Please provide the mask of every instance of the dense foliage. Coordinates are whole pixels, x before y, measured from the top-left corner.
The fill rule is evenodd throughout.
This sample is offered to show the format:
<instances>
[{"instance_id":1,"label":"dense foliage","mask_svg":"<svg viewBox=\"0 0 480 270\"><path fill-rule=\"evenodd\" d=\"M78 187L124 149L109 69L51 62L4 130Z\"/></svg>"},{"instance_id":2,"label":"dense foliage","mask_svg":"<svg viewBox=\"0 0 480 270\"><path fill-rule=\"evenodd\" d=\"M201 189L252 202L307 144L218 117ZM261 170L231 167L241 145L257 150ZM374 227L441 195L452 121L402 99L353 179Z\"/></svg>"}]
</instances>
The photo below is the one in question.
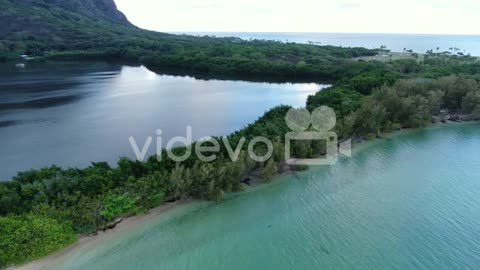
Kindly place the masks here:
<instances>
[{"instance_id":1,"label":"dense foliage","mask_svg":"<svg viewBox=\"0 0 480 270\"><path fill-rule=\"evenodd\" d=\"M343 138L370 138L392 130L428 126L433 119L442 120L448 115L458 114L470 119L480 119L480 62L475 58L467 56L452 56L430 53L422 58L408 59L382 62L358 60L354 57L375 55L378 51L359 48L341 48L329 46L318 46L257 40L248 41L232 38L177 36L140 30L123 21L120 14L100 13L92 13L83 5L94 5L95 0L75 4L73 0L65 6L54 6L48 0L0 0L0 22L9 22L8 27L0 28L0 60L7 60L23 54L50 59L110 59L143 63L153 70L201 76L280 80L334 81L335 85L308 98L307 106L310 111L324 104L334 109L337 115L336 132ZM237 161L230 160L228 150L222 143L216 161L202 162L194 155L183 162L177 163L168 158L164 150L161 161L154 156L143 162L122 158L114 168L103 162L93 163L86 169L63 169L55 166L20 173L10 181L0 183L0 268L43 256L61 248L75 240L75 235L92 233L106 228L117 218L143 212L165 203L185 198L220 200L228 193L242 191L247 183L256 180L269 181L276 173L284 171L284 138L289 129L284 122L289 106L279 106L267 112L255 122L229 136L230 145L234 148L246 138ZM246 153L248 143L256 136L262 136L272 140L274 147L273 158L264 162L255 162ZM325 152L325 146L318 142L297 142L292 145L293 155L300 158L314 157ZM267 150L260 143L254 150L260 154ZM173 150L180 155L186 148L178 148ZM80 8L78 12L71 12L74 7Z\"/></svg>"},{"instance_id":2,"label":"dense foliage","mask_svg":"<svg viewBox=\"0 0 480 270\"><path fill-rule=\"evenodd\" d=\"M13 215L4 217L0 217L0 269L13 263L18 264L47 255L51 253L59 250L75 241L76 237L71 225L66 219L62 217L60 212L53 211L46 205L38 205L32 212L19 215Z\"/></svg>"},{"instance_id":3,"label":"dense foliage","mask_svg":"<svg viewBox=\"0 0 480 270\"><path fill-rule=\"evenodd\" d=\"M350 64L346 59L355 57L376 55L376 51L362 48L344 48L329 46L318 46L260 40L247 41L236 38L197 37L185 35L173 35L143 30L135 27L122 18L123 14L119 13L111 0L71 0L67 1L31 0L0 0L0 22L3 26L0 30L0 60L17 59L19 55L24 54L41 59L111 59L144 64L151 69L171 73L187 73L200 76L233 77L237 78L262 79L269 78L279 80L334 80L340 78ZM105 8L106 3L110 3L111 7Z\"/></svg>"},{"instance_id":4,"label":"dense foliage","mask_svg":"<svg viewBox=\"0 0 480 270\"><path fill-rule=\"evenodd\" d=\"M276 174L284 169L284 136L289 130L285 123L285 116L290 106L279 106L267 112L254 123L227 137L234 149L245 137L246 141L237 161L231 161L226 148L222 145L215 161L209 163L201 161L194 155L180 164L168 159L166 151L162 152L162 162L153 156L144 162L121 159L114 169L106 163L94 163L86 169L64 169L53 167L19 173L12 181L0 183L0 215L5 216L0 222L0 229L5 240L0 246L2 265L16 263L40 256L71 242L74 232L80 234L90 233L104 228L115 218L146 211L163 203L189 197L211 200L220 200L229 192L242 191L247 178L268 181ZM324 105L334 108L338 114L337 132L343 137L374 137L386 132L402 128L424 127L432 123L432 117L442 117L442 111L463 114L473 119L480 119L480 86L477 81L460 76L450 76L437 79L403 79L391 84L375 88L370 96L363 96L355 90L337 86L324 90L309 98L308 108ZM273 141L274 151L272 158L264 162L256 162L246 155L246 144L256 136L264 136ZM26 253L9 251L24 239L16 232L25 230L36 231L48 230L50 234L41 233L30 236L29 241L51 241L52 245L35 251L18 248ZM294 157L313 157L326 150L317 142L306 142L293 144ZM260 144L255 150L259 155L266 150ZM178 148L173 151L180 156L186 148ZM41 207L48 210L49 214L38 214ZM25 220L39 221L33 223Z\"/></svg>"},{"instance_id":5,"label":"dense foliage","mask_svg":"<svg viewBox=\"0 0 480 270\"><path fill-rule=\"evenodd\" d=\"M307 108L312 109L322 105L326 105L334 109L337 115L337 123L336 130L342 138L359 137L365 137L370 138L378 136L383 132L389 132L403 128L415 128L428 126L434 121L446 121L449 116L457 115L459 119L468 120L478 120L480 109L480 86L477 80L468 78L464 75L453 75L446 77L442 77L437 79L419 78L404 79L398 80L392 85L385 84L379 87L373 88L371 95L367 96L361 96L356 92L343 86L336 86L308 98Z\"/></svg>"}]
</instances>

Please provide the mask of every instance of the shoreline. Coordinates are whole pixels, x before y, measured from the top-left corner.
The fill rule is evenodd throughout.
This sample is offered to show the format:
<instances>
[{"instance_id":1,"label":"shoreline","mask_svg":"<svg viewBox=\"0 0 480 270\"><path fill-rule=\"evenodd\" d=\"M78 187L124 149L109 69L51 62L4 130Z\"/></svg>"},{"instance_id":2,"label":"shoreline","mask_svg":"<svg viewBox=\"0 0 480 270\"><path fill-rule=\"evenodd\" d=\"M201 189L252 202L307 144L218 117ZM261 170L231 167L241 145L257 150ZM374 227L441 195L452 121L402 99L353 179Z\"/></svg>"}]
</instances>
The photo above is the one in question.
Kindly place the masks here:
<instances>
[{"instance_id":1,"label":"shoreline","mask_svg":"<svg viewBox=\"0 0 480 270\"><path fill-rule=\"evenodd\" d=\"M115 237L117 234L126 232L133 229L149 220L159 217L166 213L178 208L195 202L197 200L191 199L185 199L159 206L150 210L146 213L141 214L124 218L115 228L104 231L98 231L97 234L86 236L80 236L75 243L57 252L45 257L32 261L26 263L22 265L8 267L7 270L49 270L51 265L59 262L67 255L72 254L99 241L109 240L107 238ZM378 137L372 140L365 140L352 143L352 150L362 150L361 146L365 146L371 143L380 142L392 136L399 135L424 129L431 129L453 124L470 124L479 123L479 121L474 121L456 122L450 121L446 123L435 123L430 126L422 128L414 128L402 129L387 133L382 134ZM277 178L296 173L292 170L286 170L274 176L273 181L274 183ZM249 187L253 188L264 185L263 182L254 181Z\"/></svg>"},{"instance_id":2,"label":"shoreline","mask_svg":"<svg viewBox=\"0 0 480 270\"><path fill-rule=\"evenodd\" d=\"M115 228L104 231L98 231L96 234L87 236L80 236L75 243L57 252L45 257L32 261L26 263L22 265L12 266L9 267L5 270L49 270L52 265L59 262L67 255L73 254L81 249L94 245L98 242L102 242L121 233L124 233L133 229L149 220L159 217L166 213L178 208L178 207L188 205L196 201L192 199L184 199L186 200L181 200L171 203L167 203L152 209L145 213L129 217L125 217L122 222L118 224Z\"/></svg>"}]
</instances>

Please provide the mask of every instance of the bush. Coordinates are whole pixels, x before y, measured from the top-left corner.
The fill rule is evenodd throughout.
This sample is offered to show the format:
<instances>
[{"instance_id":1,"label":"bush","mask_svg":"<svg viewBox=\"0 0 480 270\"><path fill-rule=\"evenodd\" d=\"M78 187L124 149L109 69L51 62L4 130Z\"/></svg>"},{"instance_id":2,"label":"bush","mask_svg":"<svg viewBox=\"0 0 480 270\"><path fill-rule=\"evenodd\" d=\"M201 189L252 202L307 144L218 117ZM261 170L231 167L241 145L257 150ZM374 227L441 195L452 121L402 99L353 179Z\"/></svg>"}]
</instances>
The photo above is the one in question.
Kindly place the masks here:
<instances>
[{"instance_id":1,"label":"bush","mask_svg":"<svg viewBox=\"0 0 480 270\"><path fill-rule=\"evenodd\" d=\"M6 267L13 264L18 264L45 256L59 250L76 241L76 236L69 222L63 221L37 214L30 213L17 216L0 217L0 268Z\"/></svg>"},{"instance_id":2,"label":"bush","mask_svg":"<svg viewBox=\"0 0 480 270\"><path fill-rule=\"evenodd\" d=\"M123 215L128 214L135 214L140 210L136 203L141 198L137 197L133 197L128 194L116 195L118 194L110 194L105 198L104 203L104 208L99 212L106 221L111 221L116 218Z\"/></svg>"}]
</instances>

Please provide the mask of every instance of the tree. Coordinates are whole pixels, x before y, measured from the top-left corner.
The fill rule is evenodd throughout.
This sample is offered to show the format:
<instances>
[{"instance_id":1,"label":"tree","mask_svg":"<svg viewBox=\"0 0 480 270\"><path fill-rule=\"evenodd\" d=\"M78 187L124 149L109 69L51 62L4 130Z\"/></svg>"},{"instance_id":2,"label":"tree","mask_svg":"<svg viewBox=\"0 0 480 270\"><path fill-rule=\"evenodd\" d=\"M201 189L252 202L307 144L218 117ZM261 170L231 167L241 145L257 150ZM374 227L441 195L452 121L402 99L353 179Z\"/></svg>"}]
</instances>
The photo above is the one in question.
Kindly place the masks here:
<instances>
[{"instance_id":1,"label":"tree","mask_svg":"<svg viewBox=\"0 0 480 270\"><path fill-rule=\"evenodd\" d=\"M375 103L371 98L368 98L356 113L355 118L354 130L360 134L367 135L370 137L378 136L381 130L383 124L386 117L386 109L380 104Z\"/></svg>"},{"instance_id":2,"label":"tree","mask_svg":"<svg viewBox=\"0 0 480 270\"><path fill-rule=\"evenodd\" d=\"M477 107L480 103L480 91L477 91L473 92L469 92L465 97L462 102L462 112L468 114L472 113Z\"/></svg>"},{"instance_id":3,"label":"tree","mask_svg":"<svg viewBox=\"0 0 480 270\"><path fill-rule=\"evenodd\" d=\"M20 41L15 43L15 47L14 50L23 53L26 51L27 47L27 45L23 42Z\"/></svg>"},{"instance_id":4,"label":"tree","mask_svg":"<svg viewBox=\"0 0 480 270\"><path fill-rule=\"evenodd\" d=\"M52 217L30 213L17 216L0 217L0 268L6 267L12 264L18 264L47 255L61 249L77 240L76 236L69 222L65 220L58 220Z\"/></svg>"},{"instance_id":5,"label":"tree","mask_svg":"<svg viewBox=\"0 0 480 270\"><path fill-rule=\"evenodd\" d=\"M178 199L183 196L186 189L185 184L185 168L182 166L177 164L176 168L171 172L169 185L171 190L170 194L174 199Z\"/></svg>"},{"instance_id":6,"label":"tree","mask_svg":"<svg viewBox=\"0 0 480 270\"><path fill-rule=\"evenodd\" d=\"M467 79L463 76L450 76L441 79L439 83L445 90L444 102L446 106L450 111L454 112L458 111L462 109L463 98L467 95L467 93L479 91L479 87L477 82L471 79Z\"/></svg>"},{"instance_id":7,"label":"tree","mask_svg":"<svg viewBox=\"0 0 480 270\"><path fill-rule=\"evenodd\" d=\"M313 111L316 108L322 106L327 106L333 109L339 119L358 109L360 105L361 101L362 95L356 91L338 87L334 87L321 91L314 95L309 97L307 101L307 107L309 111Z\"/></svg>"},{"instance_id":8,"label":"tree","mask_svg":"<svg viewBox=\"0 0 480 270\"><path fill-rule=\"evenodd\" d=\"M103 202L103 208L100 212L101 216L108 222L116 218L126 214L134 214L138 212L140 208L136 204L140 197L133 197L126 193L121 195L117 194L111 194L107 195Z\"/></svg>"},{"instance_id":9,"label":"tree","mask_svg":"<svg viewBox=\"0 0 480 270\"><path fill-rule=\"evenodd\" d=\"M233 162L227 164L227 166L225 174L225 185L224 190L227 192L231 192L231 191L235 192L242 191L243 189L242 181L244 176L246 172L245 161L243 158L239 158L237 161Z\"/></svg>"},{"instance_id":10,"label":"tree","mask_svg":"<svg viewBox=\"0 0 480 270\"><path fill-rule=\"evenodd\" d=\"M76 233L83 234L95 232L97 231L97 224L100 222L97 219L96 213L100 207L100 203L98 200L84 196L81 196L75 203L72 207L67 210L67 216L72 222L73 227Z\"/></svg>"},{"instance_id":11,"label":"tree","mask_svg":"<svg viewBox=\"0 0 480 270\"><path fill-rule=\"evenodd\" d=\"M15 213L22 209L19 209L21 202L21 198L14 188L14 183L8 182L0 182L0 215L5 215L9 213Z\"/></svg>"},{"instance_id":12,"label":"tree","mask_svg":"<svg viewBox=\"0 0 480 270\"><path fill-rule=\"evenodd\" d=\"M263 180L267 182L271 181L274 175L275 176L278 172L278 167L276 162L271 159L266 163L266 164L262 171L261 175Z\"/></svg>"}]
</instances>

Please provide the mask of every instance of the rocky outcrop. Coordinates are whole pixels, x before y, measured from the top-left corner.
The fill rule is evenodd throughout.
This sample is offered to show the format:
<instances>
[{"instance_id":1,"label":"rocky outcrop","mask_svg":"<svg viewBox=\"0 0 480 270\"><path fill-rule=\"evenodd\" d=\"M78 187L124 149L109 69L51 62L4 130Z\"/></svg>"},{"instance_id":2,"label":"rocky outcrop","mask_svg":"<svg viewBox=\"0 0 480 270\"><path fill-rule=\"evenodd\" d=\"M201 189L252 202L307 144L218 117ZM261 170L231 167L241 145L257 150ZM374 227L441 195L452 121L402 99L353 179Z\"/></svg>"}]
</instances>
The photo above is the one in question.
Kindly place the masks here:
<instances>
[{"instance_id":1,"label":"rocky outcrop","mask_svg":"<svg viewBox=\"0 0 480 270\"><path fill-rule=\"evenodd\" d=\"M36 6L41 8L54 9L62 9L66 11L93 18L98 19L105 19L114 22L120 23L126 26L130 26L132 25L127 18L122 12L118 10L114 0L16 0L13 2L19 3L23 2L31 6Z\"/></svg>"},{"instance_id":2,"label":"rocky outcrop","mask_svg":"<svg viewBox=\"0 0 480 270\"><path fill-rule=\"evenodd\" d=\"M15 50L22 54L39 54L43 51L54 50L65 50L88 49L100 47L113 40L119 40L139 29L129 22L125 15L118 10L114 0L0 0L0 44L0 48L6 44ZM21 51L24 47L28 50Z\"/></svg>"},{"instance_id":3,"label":"rocky outcrop","mask_svg":"<svg viewBox=\"0 0 480 270\"><path fill-rule=\"evenodd\" d=\"M117 218L111 222L105 225L102 230L104 231L113 229L119 224L123 221L124 218L122 217L118 218Z\"/></svg>"}]
</instances>

